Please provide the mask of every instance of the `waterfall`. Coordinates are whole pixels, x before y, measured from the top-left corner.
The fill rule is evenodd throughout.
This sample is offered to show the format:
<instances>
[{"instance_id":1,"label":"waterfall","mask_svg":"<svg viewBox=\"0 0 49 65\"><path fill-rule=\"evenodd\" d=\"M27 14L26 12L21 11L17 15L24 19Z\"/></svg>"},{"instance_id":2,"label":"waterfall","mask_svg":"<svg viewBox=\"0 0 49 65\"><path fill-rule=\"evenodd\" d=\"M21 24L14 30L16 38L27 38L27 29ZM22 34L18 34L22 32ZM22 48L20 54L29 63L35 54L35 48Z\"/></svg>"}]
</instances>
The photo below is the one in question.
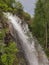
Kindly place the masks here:
<instances>
[{"instance_id":1,"label":"waterfall","mask_svg":"<svg viewBox=\"0 0 49 65\"><path fill-rule=\"evenodd\" d=\"M26 22L22 21L20 18L15 15L9 14L11 13L7 13L5 14L9 21L9 25L11 33L14 37L17 41L18 39L18 43L19 41L21 45L23 50L24 50L25 56L28 62L28 65L49 65L48 63L49 63L47 58L43 50L42 51L42 47L38 44L35 43L35 39L33 38L31 33L28 28L28 24L27 26ZM37 42L37 41L36 40L36 42Z\"/></svg>"}]
</instances>

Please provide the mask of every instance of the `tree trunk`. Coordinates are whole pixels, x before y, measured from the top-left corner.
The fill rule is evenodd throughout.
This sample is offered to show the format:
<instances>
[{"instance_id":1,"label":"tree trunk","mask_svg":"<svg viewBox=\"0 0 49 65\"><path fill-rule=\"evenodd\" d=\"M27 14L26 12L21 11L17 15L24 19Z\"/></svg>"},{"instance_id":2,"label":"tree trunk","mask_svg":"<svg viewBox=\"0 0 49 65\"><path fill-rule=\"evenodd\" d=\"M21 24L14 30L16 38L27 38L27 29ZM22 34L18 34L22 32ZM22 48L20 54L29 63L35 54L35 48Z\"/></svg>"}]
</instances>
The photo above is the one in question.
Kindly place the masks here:
<instances>
[{"instance_id":1,"label":"tree trunk","mask_svg":"<svg viewBox=\"0 0 49 65\"><path fill-rule=\"evenodd\" d=\"M46 49L47 47L47 41L48 43L47 36L47 21L46 24Z\"/></svg>"}]
</instances>

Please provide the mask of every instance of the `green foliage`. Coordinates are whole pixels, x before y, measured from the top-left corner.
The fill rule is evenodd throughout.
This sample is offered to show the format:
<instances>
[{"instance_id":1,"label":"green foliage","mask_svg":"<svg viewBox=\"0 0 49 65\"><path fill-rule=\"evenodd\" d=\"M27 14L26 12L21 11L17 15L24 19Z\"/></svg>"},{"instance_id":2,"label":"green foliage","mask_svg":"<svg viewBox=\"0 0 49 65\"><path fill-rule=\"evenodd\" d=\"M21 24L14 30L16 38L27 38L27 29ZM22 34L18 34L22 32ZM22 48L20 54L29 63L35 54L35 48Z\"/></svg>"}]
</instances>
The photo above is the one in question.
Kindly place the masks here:
<instances>
[{"instance_id":1,"label":"green foliage","mask_svg":"<svg viewBox=\"0 0 49 65\"><path fill-rule=\"evenodd\" d=\"M8 47L5 47L5 52L13 54L16 54L14 53L18 51L16 48L16 44L12 42L13 43L10 43Z\"/></svg>"},{"instance_id":2,"label":"green foliage","mask_svg":"<svg viewBox=\"0 0 49 65\"><path fill-rule=\"evenodd\" d=\"M18 13L22 13L23 9L22 4L20 2L13 0L0 0L0 10L6 12L11 12L16 14L16 13L20 14Z\"/></svg>"},{"instance_id":3,"label":"green foliage","mask_svg":"<svg viewBox=\"0 0 49 65\"><path fill-rule=\"evenodd\" d=\"M8 47L5 47L5 45L0 45L0 53L2 53L1 58L2 63L5 65L12 65L14 60L15 60L16 55L15 55L18 51L17 47L16 49L16 45L13 41L12 43L10 43Z\"/></svg>"},{"instance_id":4,"label":"green foliage","mask_svg":"<svg viewBox=\"0 0 49 65\"><path fill-rule=\"evenodd\" d=\"M8 11L10 9L11 11L11 6L9 5L13 2L10 0L0 0L0 9L3 11Z\"/></svg>"},{"instance_id":5,"label":"green foliage","mask_svg":"<svg viewBox=\"0 0 49 65\"><path fill-rule=\"evenodd\" d=\"M0 40L3 40L3 35L4 35L3 31L4 30L0 31Z\"/></svg>"},{"instance_id":6,"label":"green foliage","mask_svg":"<svg viewBox=\"0 0 49 65\"><path fill-rule=\"evenodd\" d=\"M3 40L5 35L5 31L6 33L7 29L2 28L4 29L0 29L0 40Z\"/></svg>"}]
</instances>

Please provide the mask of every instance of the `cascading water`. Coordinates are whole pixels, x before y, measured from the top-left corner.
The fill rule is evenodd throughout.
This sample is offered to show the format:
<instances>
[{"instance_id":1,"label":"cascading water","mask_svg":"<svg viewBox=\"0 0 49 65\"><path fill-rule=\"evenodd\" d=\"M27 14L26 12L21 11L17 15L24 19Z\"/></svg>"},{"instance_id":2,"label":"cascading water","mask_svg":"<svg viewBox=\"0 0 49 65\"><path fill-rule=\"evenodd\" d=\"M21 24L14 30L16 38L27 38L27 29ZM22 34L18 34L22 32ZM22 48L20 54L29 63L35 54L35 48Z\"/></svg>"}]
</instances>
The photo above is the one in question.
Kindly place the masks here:
<instances>
[{"instance_id":1,"label":"cascading water","mask_svg":"<svg viewBox=\"0 0 49 65\"><path fill-rule=\"evenodd\" d=\"M7 16L5 17L8 17L10 25L9 23L9 25L11 33L14 37L16 39L18 39L24 51L26 59L28 60L28 65L49 65L48 62L48 60L45 54L40 45L36 45L34 40L28 28L28 25L24 22L23 22L16 16L9 13L5 15ZM36 48L36 46L37 46L37 47Z\"/></svg>"}]
</instances>

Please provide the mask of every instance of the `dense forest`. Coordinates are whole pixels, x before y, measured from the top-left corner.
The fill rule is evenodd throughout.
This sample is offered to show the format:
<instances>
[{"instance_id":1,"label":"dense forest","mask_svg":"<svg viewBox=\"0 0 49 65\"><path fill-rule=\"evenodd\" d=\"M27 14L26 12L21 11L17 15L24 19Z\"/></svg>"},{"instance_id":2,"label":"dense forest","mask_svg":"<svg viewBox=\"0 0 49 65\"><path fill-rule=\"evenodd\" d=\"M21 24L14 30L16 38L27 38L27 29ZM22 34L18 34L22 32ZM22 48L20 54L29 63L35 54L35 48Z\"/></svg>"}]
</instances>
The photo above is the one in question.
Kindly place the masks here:
<instances>
[{"instance_id":1,"label":"dense forest","mask_svg":"<svg viewBox=\"0 0 49 65\"><path fill-rule=\"evenodd\" d=\"M43 0L38 0L36 4L35 12L34 19L33 17L32 22L29 26L30 29L33 35L37 38L39 42L42 46L49 58L49 1L47 0L48 1L45 0L41 1Z\"/></svg>"},{"instance_id":2,"label":"dense forest","mask_svg":"<svg viewBox=\"0 0 49 65\"><path fill-rule=\"evenodd\" d=\"M27 25L28 23L29 28L32 33L32 34L36 39L37 37L37 39L39 43L40 44L47 55L49 59L49 1L47 0L38 0L36 4L35 13L34 17L31 18L31 15L26 12L23 10L23 6L19 1L11 0L0 0L0 65L26 65L25 62L26 62L23 56L24 55L18 55L21 54L21 53L14 40L13 39L13 38L10 33L8 23L7 25L8 19L6 18L5 17L3 13L5 12L9 12L13 14L13 15L16 14L16 16L17 16L23 20L26 21Z\"/></svg>"}]
</instances>

